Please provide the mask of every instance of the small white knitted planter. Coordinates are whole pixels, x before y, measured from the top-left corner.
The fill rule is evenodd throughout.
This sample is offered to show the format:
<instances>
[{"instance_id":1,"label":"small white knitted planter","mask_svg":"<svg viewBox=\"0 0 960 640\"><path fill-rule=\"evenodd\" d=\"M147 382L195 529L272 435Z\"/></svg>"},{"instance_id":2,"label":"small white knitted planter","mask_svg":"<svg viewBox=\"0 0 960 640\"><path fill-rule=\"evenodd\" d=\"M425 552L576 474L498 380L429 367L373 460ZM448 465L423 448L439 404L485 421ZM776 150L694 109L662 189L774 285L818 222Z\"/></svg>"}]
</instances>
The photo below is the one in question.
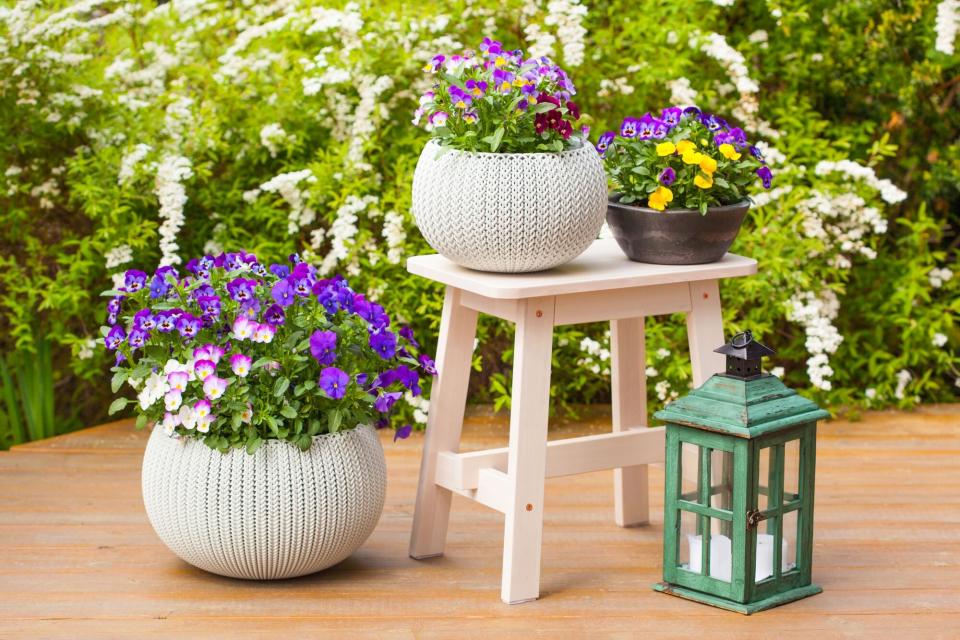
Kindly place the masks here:
<instances>
[{"instance_id":1,"label":"small white knitted planter","mask_svg":"<svg viewBox=\"0 0 960 640\"><path fill-rule=\"evenodd\" d=\"M204 570L229 577L252 579L277 579L306 575L329 567L347 558L368 538L377 524L385 502L386 466L380 440L371 426L360 427L315 437L311 448L304 453L286 441L268 440L251 456L241 449L223 454L192 438L169 438L160 427L153 430L145 451L142 474L143 497L149 520L161 540L181 559Z\"/></svg>"},{"instance_id":2,"label":"small white knitted planter","mask_svg":"<svg viewBox=\"0 0 960 640\"><path fill-rule=\"evenodd\" d=\"M581 254L597 237L605 218L607 203L607 184L601 158L591 144L559 153L474 153L443 149L434 140L424 146L413 179L412 210L420 231L432 248L453 262L472 269L508 273L540 271L566 263Z\"/></svg>"}]
</instances>

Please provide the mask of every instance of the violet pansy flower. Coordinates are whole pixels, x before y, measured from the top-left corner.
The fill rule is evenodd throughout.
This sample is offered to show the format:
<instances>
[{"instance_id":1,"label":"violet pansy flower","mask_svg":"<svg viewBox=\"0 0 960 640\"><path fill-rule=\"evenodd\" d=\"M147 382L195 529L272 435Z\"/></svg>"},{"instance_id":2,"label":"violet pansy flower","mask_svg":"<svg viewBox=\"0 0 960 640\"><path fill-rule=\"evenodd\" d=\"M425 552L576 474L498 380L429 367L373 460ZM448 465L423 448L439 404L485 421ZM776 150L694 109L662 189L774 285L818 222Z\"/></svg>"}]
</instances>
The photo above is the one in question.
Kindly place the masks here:
<instances>
[{"instance_id":1,"label":"violet pansy flower","mask_svg":"<svg viewBox=\"0 0 960 640\"><path fill-rule=\"evenodd\" d=\"M241 353L235 353L230 358L230 364L232 372L239 377L246 377L250 371L250 368L252 364L252 359L248 356Z\"/></svg>"},{"instance_id":2,"label":"violet pansy flower","mask_svg":"<svg viewBox=\"0 0 960 640\"><path fill-rule=\"evenodd\" d=\"M384 392L378 396L374 403L374 407L378 412L387 413L391 410L396 401L402 396L402 392Z\"/></svg>"},{"instance_id":3,"label":"violet pansy flower","mask_svg":"<svg viewBox=\"0 0 960 640\"><path fill-rule=\"evenodd\" d=\"M204 393L208 399L213 400L219 399L223 395L226 390L228 385L227 380L220 378L215 375L211 375L203 381L203 389Z\"/></svg>"},{"instance_id":4,"label":"violet pansy flower","mask_svg":"<svg viewBox=\"0 0 960 640\"><path fill-rule=\"evenodd\" d=\"M124 290L132 293L143 289L146 283L147 275L145 272L131 269L125 272L124 281Z\"/></svg>"},{"instance_id":5,"label":"violet pansy flower","mask_svg":"<svg viewBox=\"0 0 960 640\"><path fill-rule=\"evenodd\" d=\"M327 365L333 364L336 359L336 354L337 334L331 331L318 331L313 332L310 337L309 342L311 354L320 364Z\"/></svg>"},{"instance_id":6,"label":"violet pansy flower","mask_svg":"<svg viewBox=\"0 0 960 640\"><path fill-rule=\"evenodd\" d=\"M126 333L122 327L118 325L112 327L105 337L104 342L107 349L112 350L116 350L126 337Z\"/></svg>"},{"instance_id":7,"label":"violet pansy flower","mask_svg":"<svg viewBox=\"0 0 960 640\"><path fill-rule=\"evenodd\" d=\"M282 325L285 321L285 315L282 307L277 304L274 304L267 308L264 314L264 318L267 323L274 325Z\"/></svg>"},{"instance_id":8,"label":"violet pansy flower","mask_svg":"<svg viewBox=\"0 0 960 640\"><path fill-rule=\"evenodd\" d=\"M190 339L196 336L202 325L201 320L190 314L183 314L177 318L176 323L177 329L182 337Z\"/></svg>"},{"instance_id":9,"label":"violet pansy flower","mask_svg":"<svg viewBox=\"0 0 960 640\"><path fill-rule=\"evenodd\" d=\"M322 391L328 396L333 399L340 399L344 397L350 381L349 377L345 372L338 368L334 367L326 367L321 371L321 375L318 384Z\"/></svg>"},{"instance_id":10,"label":"violet pansy flower","mask_svg":"<svg viewBox=\"0 0 960 640\"><path fill-rule=\"evenodd\" d=\"M252 341L259 343L271 343L275 335L275 330L274 326L267 323L257 324L252 336Z\"/></svg>"},{"instance_id":11,"label":"violet pansy flower","mask_svg":"<svg viewBox=\"0 0 960 640\"><path fill-rule=\"evenodd\" d=\"M658 181L663 185L668 187L673 184L676 179L676 175L675 170L671 167L667 167L658 175Z\"/></svg>"},{"instance_id":12,"label":"violet pansy flower","mask_svg":"<svg viewBox=\"0 0 960 640\"><path fill-rule=\"evenodd\" d=\"M382 359L386 360L394 357L396 352L397 338L395 334L387 329L382 328L380 329L371 329L369 333L369 345Z\"/></svg>"},{"instance_id":13,"label":"violet pansy flower","mask_svg":"<svg viewBox=\"0 0 960 640\"><path fill-rule=\"evenodd\" d=\"M294 303L296 295L294 290L287 278L279 281L271 288L271 295L277 304L283 307L287 307Z\"/></svg>"},{"instance_id":14,"label":"violet pansy flower","mask_svg":"<svg viewBox=\"0 0 960 640\"><path fill-rule=\"evenodd\" d=\"M194 365L194 371L197 378L204 381L209 377L215 373L216 367L216 363L210 360L197 360Z\"/></svg>"}]
</instances>

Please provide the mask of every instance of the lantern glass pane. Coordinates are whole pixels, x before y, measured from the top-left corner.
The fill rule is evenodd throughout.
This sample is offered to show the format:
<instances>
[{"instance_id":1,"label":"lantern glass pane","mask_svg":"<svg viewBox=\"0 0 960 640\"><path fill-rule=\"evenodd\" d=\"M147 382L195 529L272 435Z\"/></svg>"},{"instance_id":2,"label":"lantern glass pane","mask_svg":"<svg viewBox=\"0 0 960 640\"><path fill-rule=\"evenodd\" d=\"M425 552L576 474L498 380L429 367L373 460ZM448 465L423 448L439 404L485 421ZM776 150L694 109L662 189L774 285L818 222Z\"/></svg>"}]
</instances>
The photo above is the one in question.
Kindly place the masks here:
<instances>
[{"instance_id":1,"label":"lantern glass pane","mask_svg":"<svg viewBox=\"0 0 960 640\"><path fill-rule=\"evenodd\" d=\"M700 446L687 442L681 442L681 483L680 481L681 492L680 499L695 503L699 503L698 492L700 467Z\"/></svg>"},{"instance_id":2,"label":"lantern glass pane","mask_svg":"<svg viewBox=\"0 0 960 640\"><path fill-rule=\"evenodd\" d=\"M799 531L798 529L799 511L791 511L783 515L783 531L782 574L795 569L797 566L797 557L798 539Z\"/></svg>"},{"instance_id":3,"label":"lantern glass pane","mask_svg":"<svg viewBox=\"0 0 960 640\"><path fill-rule=\"evenodd\" d=\"M731 512L733 496L733 456L732 452L713 449L711 453L711 486L710 507ZM714 524L714 530L727 523L717 520ZM729 534L728 532L720 531Z\"/></svg>"},{"instance_id":4,"label":"lantern glass pane","mask_svg":"<svg viewBox=\"0 0 960 640\"><path fill-rule=\"evenodd\" d=\"M799 499L800 487L800 439L795 439L785 443L784 454L784 494L783 501L785 504Z\"/></svg>"},{"instance_id":5,"label":"lantern glass pane","mask_svg":"<svg viewBox=\"0 0 960 640\"><path fill-rule=\"evenodd\" d=\"M759 461L759 470L757 476L758 487L757 508L760 512L769 508L768 483L770 464L771 466L771 448L767 447L760 450L758 455Z\"/></svg>"},{"instance_id":6,"label":"lantern glass pane","mask_svg":"<svg viewBox=\"0 0 960 640\"><path fill-rule=\"evenodd\" d=\"M696 514L684 510L680 510L679 515L680 535L677 536L677 563L680 568L691 572L691 552L692 541L697 535L697 519ZM700 558L697 554L696 563L696 572L699 573L700 567Z\"/></svg>"}]
</instances>

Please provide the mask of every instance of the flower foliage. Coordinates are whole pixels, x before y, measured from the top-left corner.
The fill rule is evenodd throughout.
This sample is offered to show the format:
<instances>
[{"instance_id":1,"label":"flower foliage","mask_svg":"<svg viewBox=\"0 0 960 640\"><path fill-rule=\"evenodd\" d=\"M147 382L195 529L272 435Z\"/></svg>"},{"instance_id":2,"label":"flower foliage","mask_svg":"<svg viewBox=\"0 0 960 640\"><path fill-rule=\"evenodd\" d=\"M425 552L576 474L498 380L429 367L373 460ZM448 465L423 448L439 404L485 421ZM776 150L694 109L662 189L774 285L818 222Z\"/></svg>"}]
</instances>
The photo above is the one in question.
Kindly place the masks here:
<instances>
[{"instance_id":1,"label":"flower foliage","mask_svg":"<svg viewBox=\"0 0 960 640\"><path fill-rule=\"evenodd\" d=\"M577 129L581 115L579 107L571 98L577 91L567 74L547 57L525 58L522 49L506 51L501 42L485 37L477 52L467 51L462 55L435 55L424 67L424 72L436 77L432 87L421 96L413 120L413 124L421 124L443 145L457 150L512 153L533 152L558 152L581 143L587 128Z\"/></svg>"},{"instance_id":2,"label":"flower foliage","mask_svg":"<svg viewBox=\"0 0 960 640\"><path fill-rule=\"evenodd\" d=\"M773 176L759 149L749 143L743 128L728 125L725 119L693 107L676 107L664 108L659 119L648 113L641 118L628 117L623 120L619 132L609 131L599 137L596 148L604 158L607 173L620 195L620 203L644 203L651 208L662 211L668 208L698 209L704 215L709 207L739 203L746 197L749 185L759 180L767 190L771 187Z\"/></svg>"},{"instance_id":3,"label":"flower foliage","mask_svg":"<svg viewBox=\"0 0 960 640\"><path fill-rule=\"evenodd\" d=\"M307 450L314 436L364 424L386 426L395 402L404 393L420 396L422 374L436 374L432 359L419 351L410 327L394 328L383 307L352 291L344 277L319 278L316 269L293 254L290 264L262 265L254 255L240 252L189 260L182 277L174 266L161 266L151 276L140 270L127 270L122 288L108 291L107 324L101 328L106 348L117 353L112 386L115 393L126 383L137 391L136 404L139 427L150 421L161 424L168 435L200 438L214 449L244 448L252 454L265 439L283 439ZM121 396L111 405L111 413L125 407L130 400ZM403 437L411 431L408 424L397 431Z\"/></svg>"}]
</instances>

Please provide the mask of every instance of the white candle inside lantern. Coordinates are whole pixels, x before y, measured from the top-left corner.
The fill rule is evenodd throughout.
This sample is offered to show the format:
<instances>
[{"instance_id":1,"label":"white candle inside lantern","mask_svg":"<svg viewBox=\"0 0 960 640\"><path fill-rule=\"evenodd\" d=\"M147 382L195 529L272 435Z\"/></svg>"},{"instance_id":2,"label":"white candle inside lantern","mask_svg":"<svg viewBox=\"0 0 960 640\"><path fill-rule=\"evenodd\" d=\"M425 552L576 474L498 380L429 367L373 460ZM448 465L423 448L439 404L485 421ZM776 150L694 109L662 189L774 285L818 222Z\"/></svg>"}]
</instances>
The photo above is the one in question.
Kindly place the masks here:
<instances>
[{"instance_id":1,"label":"white candle inside lantern","mask_svg":"<svg viewBox=\"0 0 960 640\"><path fill-rule=\"evenodd\" d=\"M729 582L731 578L732 564L732 547L730 538L721 534L713 534L711 538L710 551L710 576L716 579ZM769 534L758 534L755 574L755 581L759 582L773 576L773 536ZM702 567L702 537L698 535L688 535L689 563L689 571L700 574ZM781 570L783 574L793 568L788 561L788 544L785 538L782 542Z\"/></svg>"}]
</instances>

